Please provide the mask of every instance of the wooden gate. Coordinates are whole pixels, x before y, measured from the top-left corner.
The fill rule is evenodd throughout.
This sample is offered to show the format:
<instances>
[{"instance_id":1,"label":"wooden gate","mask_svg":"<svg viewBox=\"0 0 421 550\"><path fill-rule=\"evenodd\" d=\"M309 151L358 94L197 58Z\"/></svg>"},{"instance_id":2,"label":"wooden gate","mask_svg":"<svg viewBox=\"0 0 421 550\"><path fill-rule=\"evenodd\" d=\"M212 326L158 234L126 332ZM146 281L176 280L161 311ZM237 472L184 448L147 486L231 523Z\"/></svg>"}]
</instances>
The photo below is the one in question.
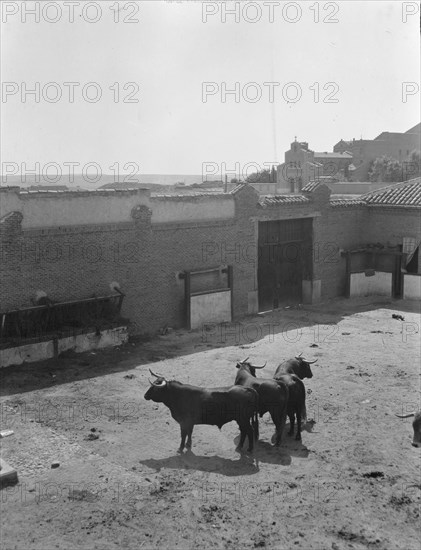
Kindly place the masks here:
<instances>
[{"instance_id":1,"label":"wooden gate","mask_svg":"<svg viewBox=\"0 0 421 550\"><path fill-rule=\"evenodd\" d=\"M233 315L233 271L232 266L217 266L219 267L196 271L186 271L180 275L185 280L185 299L187 328L192 329L197 329L207 323L215 323L228 322L232 321Z\"/></svg>"},{"instance_id":2,"label":"wooden gate","mask_svg":"<svg viewBox=\"0 0 421 550\"><path fill-rule=\"evenodd\" d=\"M402 260L403 254L399 246L392 248L387 248L382 245L372 245L341 252L346 259L346 285L345 294L348 298L354 296L384 294L396 298L401 298L403 294Z\"/></svg>"},{"instance_id":3,"label":"wooden gate","mask_svg":"<svg viewBox=\"0 0 421 550\"><path fill-rule=\"evenodd\" d=\"M264 222L259 222L258 251L258 277L259 311L264 311L288 304L299 303L302 299L302 279L311 279L312 271L312 218L280 220Z\"/></svg>"}]
</instances>

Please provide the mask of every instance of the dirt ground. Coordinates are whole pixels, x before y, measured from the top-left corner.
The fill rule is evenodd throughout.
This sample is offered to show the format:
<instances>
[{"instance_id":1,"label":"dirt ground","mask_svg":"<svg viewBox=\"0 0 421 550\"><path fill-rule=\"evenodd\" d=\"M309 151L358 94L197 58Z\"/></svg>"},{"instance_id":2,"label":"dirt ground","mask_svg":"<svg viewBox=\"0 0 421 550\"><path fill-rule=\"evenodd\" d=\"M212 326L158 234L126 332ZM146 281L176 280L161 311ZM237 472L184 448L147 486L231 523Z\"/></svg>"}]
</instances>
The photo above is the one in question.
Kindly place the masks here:
<instances>
[{"instance_id":1,"label":"dirt ground","mask_svg":"<svg viewBox=\"0 0 421 550\"><path fill-rule=\"evenodd\" d=\"M419 518L421 497L420 450L411 446L412 432L411 419L399 420L394 414L420 409L420 363L419 304L377 299L337 300L320 305L285 309L259 316L247 317L239 323L192 332L175 330L148 341L137 340L119 348L63 357L53 360L1 370L1 430L12 429L15 434L1 440L1 457L18 470L19 484L1 490L1 549L174 549L206 548L413 549L420 548ZM211 426L195 426L192 452L179 456L180 429L165 406L142 399L148 387L148 368L185 383L211 387L232 384L236 373L235 362L249 355L252 361L268 364L257 376L272 376L279 362L300 353L319 360L313 367L314 379L306 380L308 423L299 443L285 433L280 450L272 445L273 426L267 414L261 421L260 440L253 455L235 453L239 427L231 422L220 430ZM404 321L392 318L393 312L404 316Z\"/></svg>"}]
</instances>

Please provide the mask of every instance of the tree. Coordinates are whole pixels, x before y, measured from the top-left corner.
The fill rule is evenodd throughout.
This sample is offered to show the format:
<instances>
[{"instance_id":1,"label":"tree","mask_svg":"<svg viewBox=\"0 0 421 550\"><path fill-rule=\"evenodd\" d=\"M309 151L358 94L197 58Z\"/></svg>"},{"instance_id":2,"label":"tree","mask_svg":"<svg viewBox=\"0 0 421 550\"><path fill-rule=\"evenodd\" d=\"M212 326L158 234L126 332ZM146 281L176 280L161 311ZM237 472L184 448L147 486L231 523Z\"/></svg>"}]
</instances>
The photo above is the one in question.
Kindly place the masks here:
<instances>
[{"instance_id":1,"label":"tree","mask_svg":"<svg viewBox=\"0 0 421 550\"><path fill-rule=\"evenodd\" d=\"M404 181L404 168L402 163L397 160L387 156L383 156L375 159L372 163L369 170L369 180L372 182L382 182L389 183Z\"/></svg>"},{"instance_id":2,"label":"tree","mask_svg":"<svg viewBox=\"0 0 421 550\"><path fill-rule=\"evenodd\" d=\"M273 183L277 182L277 170L275 166L273 164L272 169L272 181Z\"/></svg>"},{"instance_id":3,"label":"tree","mask_svg":"<svg viewBox=\"0 0 421 550\"><path fill-rule=\"evenodd\" d=\"M272 183L276 182L276 170L274 166L270 169L265 169L260 172L253 173L246 178L247 183Z\"/></svg>"},{"instance_id":4,"label":"tree","mask_svg":"<svg viewBox=\"0 0 421 550\"><path fill-rule=\"evenodd\" d=\"M406 180L414 178L420 177L421 173L421 165L420 150L415 150L411 152L408 161L404 162L404 179Z\"/></svg>"}]
</instances>

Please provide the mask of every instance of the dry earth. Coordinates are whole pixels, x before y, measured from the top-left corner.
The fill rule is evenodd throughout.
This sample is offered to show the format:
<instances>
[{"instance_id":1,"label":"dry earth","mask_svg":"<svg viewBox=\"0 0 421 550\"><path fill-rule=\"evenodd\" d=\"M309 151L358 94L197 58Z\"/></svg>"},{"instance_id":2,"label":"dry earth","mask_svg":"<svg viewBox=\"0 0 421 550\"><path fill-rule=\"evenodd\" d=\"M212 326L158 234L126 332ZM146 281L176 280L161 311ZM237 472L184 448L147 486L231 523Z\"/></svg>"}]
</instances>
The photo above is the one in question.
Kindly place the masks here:
<instances>
[{"instance_id":1,"label":"dry earth","mask_svg":"<svg viewBox=\"0 0 421 550\"><path fill-rule=\"evenodd\" d=\"M399 420L394 414L419 408L420 389L419 368L420 342L418 304L388 300L336 300L317 307L292 308L245 319L239 323L202 332L173 331L149 341L138 340L120 348L1 370L1 430L12 428L15 434L1 440L1 457L18 470L19 484L1 491L1 548L34 549L199 548L407 549L420 548L420 449L411 447L411 419ZM280 450L272 446L273 427L266 415L261 422L260 443L252 456L234 452L239 428L234 422L222 427L196 426L193 433L193 452L178 456L179 428L165 406L142 399L148 387L148 368L180 381L209 387L232 384L235 376L235 361L249 355L254 362L269 362L264 372L271 377L279 362L300 352L317 359L312 380L306 380L308 416L316 421L307 425L300 444L285 434ZM393 312L403 315L404 321L392 318Z\"/></svg>"}]
</instances>

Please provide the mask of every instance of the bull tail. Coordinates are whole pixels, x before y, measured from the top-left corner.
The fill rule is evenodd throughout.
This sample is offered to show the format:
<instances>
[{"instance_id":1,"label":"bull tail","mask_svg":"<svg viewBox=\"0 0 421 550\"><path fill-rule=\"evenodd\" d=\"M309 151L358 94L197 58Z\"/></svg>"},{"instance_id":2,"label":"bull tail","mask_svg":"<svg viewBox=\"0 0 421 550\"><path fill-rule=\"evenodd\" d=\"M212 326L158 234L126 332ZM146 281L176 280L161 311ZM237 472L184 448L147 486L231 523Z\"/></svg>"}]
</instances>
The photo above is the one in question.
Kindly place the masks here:
<instances>
[{"instance_id":1,"label":"bull tail","mask_svg":"<svg viewBox=\"0 0 421 550\"><path fill-rule=\"evenodd\" d=\"M305 423L307 422L307 417L306 406L304 403L302 413L302 422Z\"/></svg>"},{"instance_id":2,"label":"bull tail","mask_svg":"<svg viewBox=\"0 0 421 550\"><path fill-rule=\"evenodd\" d=\"M255 441L258 441L259 437L259 422L258 418L259 406L259 396L257 392L256 391L254 411L252 425L253 423L253 427L254 437Z\"/></svg>"},{"instance_id":3,"label":"bull tail","mask_svg":"<svg viewBox=\"0 0 421 550\"><path fill-rule=\"evenodd\" d=\"M304 425L307 421L307 415L305 399L305 393L304 391L304 396L302 409L301 414L302 422Z\"/></svg>"},{"instance_id":4,"label":"bull tail","mask_svg":"<svg viewBox=\"0 0 421 550\"><path fill-rule=\"evenodd\" d=\"M253 423L253 427L254 437L255 441L258 441L259 437L259 426L258 415L257 410L254 414Z\"/></svg>"}]
</instances>

